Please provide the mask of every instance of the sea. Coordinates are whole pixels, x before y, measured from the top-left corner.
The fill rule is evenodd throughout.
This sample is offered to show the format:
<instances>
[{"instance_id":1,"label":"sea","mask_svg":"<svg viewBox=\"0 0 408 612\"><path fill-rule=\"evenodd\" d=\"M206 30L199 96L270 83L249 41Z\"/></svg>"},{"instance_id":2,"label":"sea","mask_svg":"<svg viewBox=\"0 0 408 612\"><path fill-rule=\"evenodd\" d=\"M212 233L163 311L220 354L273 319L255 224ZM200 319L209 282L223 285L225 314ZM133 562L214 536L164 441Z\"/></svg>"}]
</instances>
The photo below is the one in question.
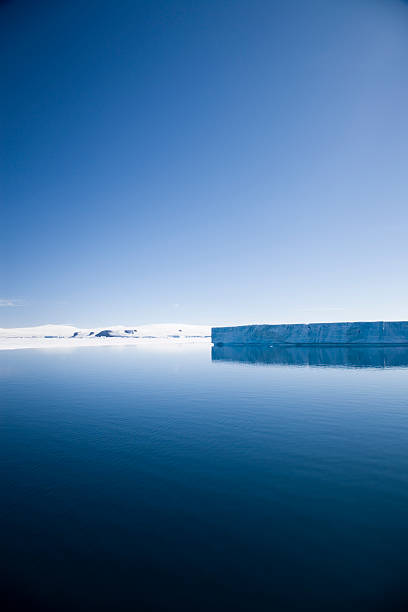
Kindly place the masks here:
<instances>
[{"instance_id":1,"label":"sea","mask_svg":"<svg viewBox=\"0 0 408 612\"><path fill-rule=\"evenodd\" d=\"M355 612L408 610L408 348L213 347L209 345L150 345L61 349L5 350L0 352L0 514L1 524L0 610L52 611L142 611Z\"/></svg>"}]
</instances>

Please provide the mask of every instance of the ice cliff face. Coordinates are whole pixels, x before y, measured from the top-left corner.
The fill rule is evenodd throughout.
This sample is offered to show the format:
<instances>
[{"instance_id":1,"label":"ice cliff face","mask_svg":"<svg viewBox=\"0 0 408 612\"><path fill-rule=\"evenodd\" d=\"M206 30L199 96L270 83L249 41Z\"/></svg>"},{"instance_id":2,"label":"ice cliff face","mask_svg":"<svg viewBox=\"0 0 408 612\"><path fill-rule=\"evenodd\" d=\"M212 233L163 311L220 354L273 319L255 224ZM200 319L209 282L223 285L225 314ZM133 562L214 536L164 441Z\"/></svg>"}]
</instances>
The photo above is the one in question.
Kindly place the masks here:
<instances>
[{"instance_id":1,"label":"ice cliff face","mask_svg":"<svg viewBox=\"0 0 408 612\"><path fill-rule=\"evenodd\" d=\"M331 323L297 324L269 325L254 325L231 327L212 328L211 333L212 342L216 345L231 344L321 344L408 344L408 320L399 322L353 322Z\"/></svg>"}]
</instances>

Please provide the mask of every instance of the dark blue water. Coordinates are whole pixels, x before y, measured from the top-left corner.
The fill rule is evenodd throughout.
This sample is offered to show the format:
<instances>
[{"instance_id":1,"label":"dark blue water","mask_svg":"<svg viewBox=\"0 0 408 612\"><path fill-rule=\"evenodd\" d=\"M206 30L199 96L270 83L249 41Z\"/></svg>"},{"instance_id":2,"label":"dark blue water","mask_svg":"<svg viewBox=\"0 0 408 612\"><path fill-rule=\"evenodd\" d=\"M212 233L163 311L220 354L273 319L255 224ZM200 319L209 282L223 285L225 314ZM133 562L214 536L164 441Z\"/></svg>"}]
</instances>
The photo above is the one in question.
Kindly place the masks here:
<instances>
[{"instance_id":1,"label":"dark blue water","mask_svg":"<svg viewBox=\"0 0 408 612\"><path fill-rule=\"evenodd\" d=\"M39 610L314 611L407 610L408 598L408 356L405 349L354 351L293 349L289 351L211 349L207 346L170 348L81 348L66 352L62 350L4 351L0 353L2 406L0 426L1 542L1 610Z\"/></svg>"}]
</instances>

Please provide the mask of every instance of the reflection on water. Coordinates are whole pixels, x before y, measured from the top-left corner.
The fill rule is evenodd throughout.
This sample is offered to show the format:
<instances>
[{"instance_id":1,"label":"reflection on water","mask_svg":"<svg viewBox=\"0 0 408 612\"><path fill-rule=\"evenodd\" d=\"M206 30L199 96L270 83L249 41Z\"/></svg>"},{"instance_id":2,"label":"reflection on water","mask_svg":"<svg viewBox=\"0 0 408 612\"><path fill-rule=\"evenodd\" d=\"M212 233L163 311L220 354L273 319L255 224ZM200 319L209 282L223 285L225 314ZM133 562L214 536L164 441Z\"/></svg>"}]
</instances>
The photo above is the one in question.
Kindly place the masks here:
<instances>
[{"instance_id":1,"label":"reflection on water","mask_svg":"<svg viewBox=\"0 0 408 612\"><path fill-rule=\"evenodd\" d=\"M310 347L282 346L246 345L212 346L212 361L226 361L255 364L337 367L360 368L381 368L408 367L408 347L399 346L391 347L362 347L350 346L334 347L314 346Z\"/></svg>"},{"instance_id":2,"label":"reflection on water","mask_svg":"<svg viewBox=\"0 0 408 612\"><path fill-rule=\"evenodd\" d=\"M198 344L59 349L0 351L0 541L0 609L49 612L132 612L136 611L219 612L390 612L407 609L408 543L407 516L408 498L408 371L406 367L408 348L306 347L214 347L212 358L230 360L223 367L211 360L210 345ZM238 362L280 365L244 367ZM292 367L306 364L337 367Z\"/></svg>"}]
</instances>

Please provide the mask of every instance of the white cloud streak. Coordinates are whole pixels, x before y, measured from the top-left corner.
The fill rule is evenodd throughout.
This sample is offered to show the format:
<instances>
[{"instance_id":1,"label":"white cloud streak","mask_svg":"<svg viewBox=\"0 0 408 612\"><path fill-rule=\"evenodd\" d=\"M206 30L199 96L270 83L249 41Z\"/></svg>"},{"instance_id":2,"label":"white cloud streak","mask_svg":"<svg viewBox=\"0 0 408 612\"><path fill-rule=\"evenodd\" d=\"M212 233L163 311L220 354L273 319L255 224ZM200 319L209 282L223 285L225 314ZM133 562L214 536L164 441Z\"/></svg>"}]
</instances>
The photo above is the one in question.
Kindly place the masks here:
<instances>
[{"instance_id":1,"label":"white cloud streak","mask_svg":"<svg viewBox=\"0 0 408 612\"><path fill-rule=\"evenodd\" d=\"M4 298L0 298L0 307L14 307L21 306L22 304L21 300L9 299Z\"/></svg>"}]
</instances>

